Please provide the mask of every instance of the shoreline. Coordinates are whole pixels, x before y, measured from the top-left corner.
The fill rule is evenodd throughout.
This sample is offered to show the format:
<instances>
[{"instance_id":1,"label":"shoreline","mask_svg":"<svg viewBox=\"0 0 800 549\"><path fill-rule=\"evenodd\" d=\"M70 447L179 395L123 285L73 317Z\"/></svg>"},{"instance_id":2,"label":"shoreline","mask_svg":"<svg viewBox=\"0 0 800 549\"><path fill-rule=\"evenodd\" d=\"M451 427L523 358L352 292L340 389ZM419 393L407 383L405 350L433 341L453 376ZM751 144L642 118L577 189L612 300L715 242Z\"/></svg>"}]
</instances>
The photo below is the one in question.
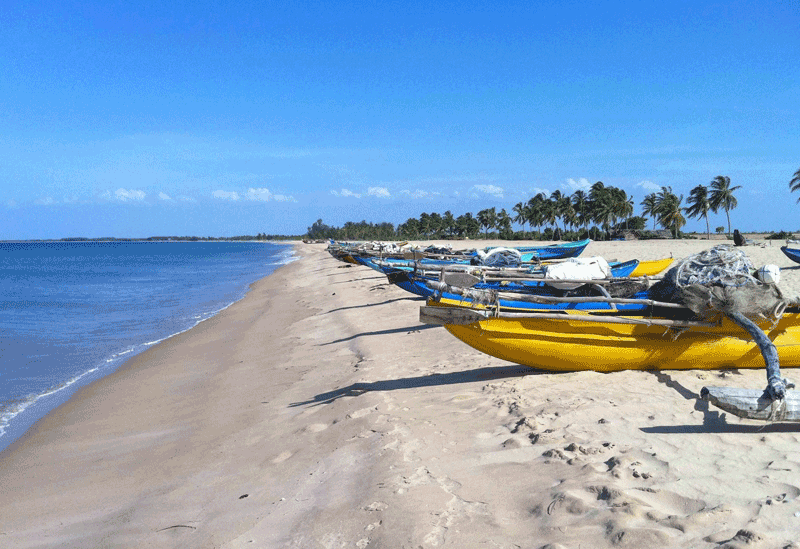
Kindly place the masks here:
<instances>
[{"instance_id":1,"label":"shoreline","mask_svg":"<svg viewBox=\"0 0 800 549\"><path fill-rule=\"evenodd\" d=\"M244 297L256 280L240 288L233 301L227 303L220 301L220 307L214 310L197 310L194 324L177 327L177 331L163 335L155 335L155 340L144 339L140 341L130 343L127 348L119 348L89 366L69 379L57 381L58 385L38 394L18 400L20 409L9 411L3 417L3 421L0 425L2 432L0 436L0 460L4 454L4 450L22 436L32 425L69 400L80 389L106 376L111 375L126 363L151 347L190 330L223 311ZM296 246L285 246L285 252L281 252L281 258L275 269L295 259L292 259ZM271 272L260 278L269 276Z\"/></svg>"},{"instance_id":2,"label":"shoreline","mask_svg":"<svg viewBox=\"0 0 800 549\"><path fill-rule=\"evenodd\" d=\"M763 387L764 371L649 371L548 373L505 362L474 351L438 327L418 324L420 299L389 285L379 273L333 260L321 245L296 245L300 258L255 283L247 295L217 316L138 355L113 374L85 387L11 446L0 464L0 545L23 548L63 546L168 547L514 547L575 547L591 538L595 547L734 547L752 540L751 547L792 547L799 509L800 425L764 424L727 416L696 398L702 384ZM702 241L650 241L642 242L593 242L583 255L602 255L615 259L683 257L710 244ZM789 295L800 293L800 271L774 246L745 248L757 267L769 261L782 267L781 288Z\"/></svg>"}]
</instances>

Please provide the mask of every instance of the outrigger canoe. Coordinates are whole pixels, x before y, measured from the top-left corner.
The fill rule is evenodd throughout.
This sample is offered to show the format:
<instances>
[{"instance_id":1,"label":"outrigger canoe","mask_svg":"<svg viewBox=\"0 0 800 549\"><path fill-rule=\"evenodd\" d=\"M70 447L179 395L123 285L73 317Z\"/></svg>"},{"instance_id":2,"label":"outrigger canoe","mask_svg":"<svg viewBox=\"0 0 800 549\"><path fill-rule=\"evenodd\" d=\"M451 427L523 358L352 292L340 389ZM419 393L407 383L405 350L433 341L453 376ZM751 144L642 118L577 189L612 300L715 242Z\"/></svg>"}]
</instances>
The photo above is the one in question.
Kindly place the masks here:
<instances>
[{"instance_id":1,"label":"outrigger canoe","mask_svg":"<svg viewBox=\"0 0 800 549\"><path fill-rule=\"evenodd\" d=\"M501 305L516 308L532 308L520 303L512 297L514 293L548 293L547 279L542 274L540 277L532 280L498 280L475 283L472 287L479 290L492 290L508 292L505 299L501 299ZM422 297L433 297L437 291L428 283L436 281L435 270L428 275L388 265L379 265L390 282L409 292ZM612 276L616 278L625 278L633 271L638 263L637 259L632 261L616 265L611 268ZM453 299L459 298L446 292L444 296Z\"/></svg>"},{"instance_id":2,"label":"outrigger canoe","mask_svg":"<svg viewBox=\"0 0 800 549\"><path fill-rule=\"evenodd\" d=\"M676 316L660 317L622 312L536 313L500 313L499 317L494 311L455 307L429 300L428 305L421 308L419 321L430 324L441 324L454 336L477 350L498 358L534 368L551 371L577 371L588 370L606 372L629 370L764 368L764 359L756 342L746 331L726 317L717 322L704 322ZM776 323L766 321L758 323L775 346L782 366L800 367L800 309L788 309Z\"/></svg>"}]
</instances>

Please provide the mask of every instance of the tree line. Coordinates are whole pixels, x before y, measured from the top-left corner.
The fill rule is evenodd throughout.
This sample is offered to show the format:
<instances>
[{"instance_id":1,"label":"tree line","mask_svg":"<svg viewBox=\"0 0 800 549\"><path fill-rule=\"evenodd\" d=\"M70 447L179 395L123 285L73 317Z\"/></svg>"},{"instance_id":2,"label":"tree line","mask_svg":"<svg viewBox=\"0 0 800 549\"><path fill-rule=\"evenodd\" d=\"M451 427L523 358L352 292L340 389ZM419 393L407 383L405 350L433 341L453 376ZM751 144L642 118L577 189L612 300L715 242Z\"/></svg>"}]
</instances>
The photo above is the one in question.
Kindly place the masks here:
<instances>
[{"instance_id":1,"label":"tree line","mask_svg":"<svg viewBox=\"0 0 800 549\"><path fill-rule=\"evenodd\" d=\"M312 239L361 240L425 239L486 238L541 240L575 240L588 237L597 240L609 240L625 229L636 230L644 239L653 234L646 229L647 217L652 218L654 232L657 225L670 232L673 238L680 238L688 217L706 220L707 236L710 238L709 213L723 210L727 218L727 234L731 233L730 212L739 205L733 193L742 186L731 186L730 177L720 175L714 178L708 186L701 184L692 189L686 201L688 206L683 205L684 196L675 194L670 186L663 186L660 191L647 194L640 203L643 216L634 216L634 199L622 189L597 182L587 190L577 190L570 195L557 190L548 195L540 192L525 202L519 202L508 212L505 208L487 207L473 215L470 211L456 217L449 209L443 213L423 213L417 218L410 218L396 227L389 223L346 222L341 228L327 226L320 219L308 228L307 237ZM791 190L800 190L800 169L790 183ZM513 231L514 222L521 227L522 231ZM716 232L722 233L725 227L717 227Z\"/></svg>"}]
</instances>

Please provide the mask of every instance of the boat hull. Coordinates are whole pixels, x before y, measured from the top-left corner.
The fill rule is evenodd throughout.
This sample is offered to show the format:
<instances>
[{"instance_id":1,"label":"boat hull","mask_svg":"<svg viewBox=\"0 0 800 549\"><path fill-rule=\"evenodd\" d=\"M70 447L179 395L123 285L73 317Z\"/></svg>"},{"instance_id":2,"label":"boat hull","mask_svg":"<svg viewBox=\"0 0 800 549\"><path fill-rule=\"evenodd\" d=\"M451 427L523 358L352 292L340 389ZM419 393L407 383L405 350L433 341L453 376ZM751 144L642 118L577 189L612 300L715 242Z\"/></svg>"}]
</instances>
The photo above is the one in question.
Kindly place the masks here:
<instances>
[{"instance_id":1,"label":"boat hull","mask_svg":"<svg viewBox=\"0 0 800 549\"><path fill-rule=\"evenodd\" d=\"M672 264L674 260L673 258L665 258L665 259L645 261L640 261L639 264L630 275L631 277L648 276L653 276L662 272Z\"/></svg>"},{"instance_id":2,"label":"boat hull","mask_svg":"<svg viewBox=\"0 0 800 549\"><path fill-rule=\"evenodd\" d=\"M788 246L781 246L781 250L788 258L797 263L800 263L800 249L789 248Z\"/></svg>"},{"instance_id":3,"label":"boat hull","mask_svg":"<svg viewBox=\"0 0 800 549\"><path fill-rule=\"evenodd\" d=\"M758 347L750 335L726 318L717 326L673 329L662 326L648 326L644 324L605 324L600 317L597 321L572 320L569 314L565 314L563 320L528 318L490 318L462 325L446 324L445 328L454 336L477 350L501 359L538 369L552 371L594 371L605 372L634 370L765 368L765 363ZM788 312L767 334L777 348L781 366L790 367L800 366L800 315ZM761 326L769 329L771 323Z\"/></svg>"}]
</instances>

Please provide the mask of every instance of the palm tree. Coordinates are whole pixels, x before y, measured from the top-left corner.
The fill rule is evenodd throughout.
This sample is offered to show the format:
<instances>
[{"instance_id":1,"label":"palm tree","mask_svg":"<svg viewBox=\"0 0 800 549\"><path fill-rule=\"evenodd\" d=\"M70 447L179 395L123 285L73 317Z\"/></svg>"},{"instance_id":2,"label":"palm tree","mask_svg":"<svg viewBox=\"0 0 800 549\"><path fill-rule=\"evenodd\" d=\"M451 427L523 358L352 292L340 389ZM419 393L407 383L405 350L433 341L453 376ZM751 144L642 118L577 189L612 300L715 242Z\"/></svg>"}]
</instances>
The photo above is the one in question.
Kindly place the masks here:
<instances>
[{"instance_id":1,"label":"palm tree","mask_svg":"<svg viewBox=\"0 0 800 549\"><path fill-rule=\"evenodd\" d=\"M551 193L550 199L553 203L554 214L557 219L561 219L564 225L564 230L566 230L566 218L568 213L567 209L571 204L569 197L565 195L559 190L556 190Z\"/></svg>"},{"instance_id":2,"label":"palm tree","mask_svg":"<svg viewBox=\"0 0 800 549\"><path fill-rule=\"evenodd\" d=\"M545 193L539 193L528 201L528 222L534 227L540 228L544 222L544 204L547 199Z\"/></svg>"},{"instance_id":3,"label":"palm tree","mask_svg":"<svg viewBox=\"0 0 800 549\"><path fill-rule=\"evenodd\" d=\"M522 225L523 229L523 235L525 231L527 220L526 204L522 202L518 202L511 210L517 214L512 220Z\"/></svg>"},{"instance_id":4,"label":"palm tree","mask_svg":"<svg viewBox=\"0 0 800 549\"><path fill-rule=\"evenodd\" d=\"M626 229L627 227L627 219L633 214L633 199L628 197L625 190L614 187L610 187L609 189L611 196L612 207L616 213L615 219L622 218L626 219Z\"/></svg>"},{"instance_id":5,"label":"palm tree","mask_svg":"<svg viewBox=\"0 0 800 549\"><path fill-rule=\"evenodd\" d=\"M502 238L507 240L513 237L513 233L511 225L512 219L505 209L504 207L497 215L497 226L499 230L501 237Z\"/></svg>"},{"instance_id":6,"label":"palm tree","mask_svg":"<svg viewBox=\"0 0 800 549\"><path fill-rule=\"evenodd\" d=\"M488 232L490 228L495 228L497 221L497 213L495 207L490 208L482 210L477 213L477 218L481 226L485 227L485 237L488 238Z\"/></svg>"},{"instance_id":7,"label":"palm tree","mask_svg":"<svg viewBox=\"0 0 800 549\"><path fill-rule=\"evenodd\" d=\"M725 209L728 222L728 236L731 236L729 211L739 205L732 192L742 187L740 186L730 187L730 177L720 175L714 178L711 183L710 204L712 210L717 213L720 208Z\"/></svg>"},{"instance_id":8,"label":"palm tree","mask_svg":"<svg viewBox=\"0 0 800 549\"><path fill-rule=\"evenodd\" d=\"M683 199L682 195L679 197L673 193L671 187L662 187L656 198L656 211L659 222L663 227L671 229L674 237L677 238L681 227L685 225L686 221L682 214L681 203Z\"/></svg>"},{"instance_id":9,"label":"palm tree","mask_svg":"<svg viewBox=\"0 0 800 549\"><path fill-rule=\"evenodd\" d=\"M684 210L688 216L694 218L698 217L705 218L707 227L707 239L710 239L710 228L708 218L708 214L711 209L711 205L708 196L708 189L703 185L698 185L692 189L687 200L689 206Z\"/></svg>"},{"instance_id":10,"label":"palm tree","mask_svg":"<svg viewBox=\"0 0 800 549\"><path fill-rule=\"evenodd\" d=\"M800 169L798 169L794 174L793 178L790 182L790 188L792 192L795 191L800 190ZM798 202L800 202L800 198L798 198Z\"/></svg>"},{"instance_id":11,"label":"palm tree","mask_svg":"<svg viewBox=\"0 0 800 549\"><path fill-rule=\"evenodd\" d=\"M556 226L557 216L556 202L552 199L544 199L541 204L541 217L543 224L548 224Z\"/></svg>"},{"instance_id":12,"label":"palm tree","mask_svg":"<svg viewBox=\"0 0 800 549\"><path fill-rule=\"evenodd\" d=\"M588 222L589 200L585 191L581 190L576 190L573 194L571 199L573 208L576 212L578 221L583 224L584 230L588 231Z\"/></svg>"},{"instance_id":13,"label":"palm tree","mask_svg":"<svg viewBox=\"0 0 800 549\"><path fill-rule=\"evenodd\" d=\"M451 211L447 210L444 214L442 218L442 222L443 228L448 236L452 235L454 231L456 222L454 217Z\"/></svg>"},{"instance_id":14,"label":"palm tree","mask_svg":"<svg viewBox=\"0 0 800 549\"><path fill-rule=\"evenodd\" d=\"M640 204L642 207L642 211L643 215L652 217L654 222L653 229L655 230L657 214L656 212L657 200L657 196L655 193L651 193L644 198Z\"/></svg>"}]
</instances>

